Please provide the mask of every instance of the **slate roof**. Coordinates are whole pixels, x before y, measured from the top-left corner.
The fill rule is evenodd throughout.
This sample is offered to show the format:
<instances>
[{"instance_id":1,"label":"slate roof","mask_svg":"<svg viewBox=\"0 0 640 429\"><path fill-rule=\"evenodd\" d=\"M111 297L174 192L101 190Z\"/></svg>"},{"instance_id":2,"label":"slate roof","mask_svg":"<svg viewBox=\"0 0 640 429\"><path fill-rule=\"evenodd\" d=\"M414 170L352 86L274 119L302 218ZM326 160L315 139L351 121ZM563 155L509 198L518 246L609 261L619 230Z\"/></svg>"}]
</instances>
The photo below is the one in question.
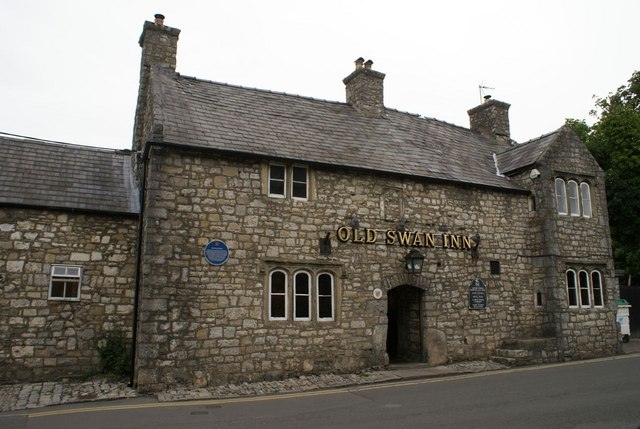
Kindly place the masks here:
<instances>
[{"instance_id":1,"label":"slate roof","mask_svg":"<svg viewBox=\"0 0 640 429\"><path fill-rule=\"evenodd\" d=\"M139 205L138 194L134 184L129 152L96 148L52 142L28 138L21 138L0 134L0 205L20 205L61 209L82 210L129 214L139 213Z\"/></svg>"},{"instance_id":2,"label":"slate roof","mask_svg":"<svg viewBox=\"0 0 640 429\"><path fill-rule=\"evenodd\" d=\"M515 146L503 152L497 154L497 160L500 173L504 174L508 174L523 168L534 165L546 152L558 136L559 130L553 132L540 137Z\"/></svg>"},{"instance_id":3,"label":"slate roof","mask_svg":"<svg viewBox=\"0 0 640 429\"><path fill-rule=\"evenodd\" d=\"M153 113L154 121L162 126L164 142L188 146L350 168L354 168L512 190L523 190L518 185L497 174L491 142L477 132L436 120L388 109L386 118L367 118L349 104L315 99L212 82L170 73L158 67L152 69Z\"/></svg>"}]
</instances>

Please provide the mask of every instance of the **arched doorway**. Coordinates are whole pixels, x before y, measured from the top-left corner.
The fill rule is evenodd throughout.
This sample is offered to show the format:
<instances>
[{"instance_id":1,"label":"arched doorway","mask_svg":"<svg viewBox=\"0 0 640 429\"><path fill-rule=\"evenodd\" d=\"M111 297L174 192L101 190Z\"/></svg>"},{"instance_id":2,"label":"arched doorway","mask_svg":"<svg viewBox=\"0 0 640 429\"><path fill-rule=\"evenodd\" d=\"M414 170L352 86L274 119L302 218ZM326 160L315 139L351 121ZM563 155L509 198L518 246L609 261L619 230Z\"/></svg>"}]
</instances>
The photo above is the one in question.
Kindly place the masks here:
<instances>
[{"instance_id":1,"label":"arched doorway","mask_svg":"<svg viewBox=\"0 0 640 429\"><path fill-rule=\"evenodd\" d=\"M402 285L389 290L387 294L387 311L388 323L386 349L390 362L425 362L422 344L422 307L421 303L423 291L419 288L407 285Z\"/></svg>"}]
</instances>

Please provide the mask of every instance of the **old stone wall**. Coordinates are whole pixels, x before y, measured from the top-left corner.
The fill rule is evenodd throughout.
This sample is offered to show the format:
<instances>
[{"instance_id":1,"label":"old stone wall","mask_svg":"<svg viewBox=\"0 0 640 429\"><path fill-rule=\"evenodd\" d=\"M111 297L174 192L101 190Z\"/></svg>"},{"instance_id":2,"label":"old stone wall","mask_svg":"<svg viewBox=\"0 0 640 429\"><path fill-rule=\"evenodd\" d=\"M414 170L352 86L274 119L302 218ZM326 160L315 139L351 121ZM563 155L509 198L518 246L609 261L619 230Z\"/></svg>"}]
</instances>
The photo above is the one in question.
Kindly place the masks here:
<instances>
[{"instance_id":1,"label":"old stone wall","mask_svg":"<svg viewBox=\"0 0 640 429\"><path fill-rule=\"evenodd\" d=\"M99 359L96 348L99 336L120 330L130 336L132 308L136 219L129 217L70 213L46 210L4 207L0 209L0 305L3 317L0 326L0 383L31 381L85 376L99 370ZM52 264L65 264L83 267L80 301L55 301L48 299Z\"/></svg>"},{"instance_id":2,"label":"old stone wall","mask_svg":"<svg viewBox=\"0 0 640 429\"><path fill-rule=\"evenodd\" d=\"M374 175L334 169L311 168L310 201L268 197L265 191L266 169L264 160L183 152L155 147L151 151L147 184L143 260L144 269L139 328L137 384L145 391L176 383L191 383L202 386L231 381L267 379L312 372L349 371L385 363L388 290L414 281L422 286L424 360L432 353L443 353L444 361L488 357L504 338L513 338L535 321L527 244L529 211L527 195ZM328 272L335 276L335 317L333 321L305 320L268 320L268 275L274 268L292 275L302 269L311 273ZM357 224L360 232L374 228L382 236L385 230L399 228L435 233L436 246L419 248L427 256L420 280L404 280L403 259L410 247L381 241L371 244L337 240L336 229ZM468 249L442 248L441 234L482 236L478 261L473 260ZM203 249L211 239L224 240L230 249L230 259L222 266L210 266L203 258ZM475 277L483 279L488 290L488 308L473 311L468 308L468 286ZM320 254L319 243L328 233L332 242L331 254ZM500 262L500 275L490 275L489 261ZM377 287L384 292L380 300L373 297Z\"/></svg>"},{"instance_id":3,"label":"old stone wall","mask_svg":"<svg viewBox=\"0 0 640 429\"><path fill-rule=\"evenodd\" d=\"M561 359L608 355L616 352L618 347L615 323L615 300L618 294L614 277L606 199L603 173L589 152L572 132L562 128L557 140L540 163L535 166L540 172L540 177L530 178L528 169L515 175L511 178L531 190L535 208L535 215L531 220L532 276L534 280L534 290L540 289L543 293L543 304L541 308L539 325L543 327L542 334L556 336ZM569 308L566 280L566 269L598 270L602 273L605 292L605 305L601 308L593 306L589 308ZM587 217L558 214L555 187L555 178L589 183L591 194L592 217Z\"/></svg>"},{"instance_id":4,"label":"old stone wall","mask_svg":"<svg viewBox=\"0 0 640 429\"><path fill-rule=\"evenodd\" d=\"M588 218L581 216L559 215L556 210L553 216L557 226L553 238L558 255L556 267L559 281L558 292L564 292L565 313L561 315L560 325L562 331L566 358L578 358L605 355L613 353L618 349L618 339L615 322L616 299L618 295L618 289L615 281L609 229L604 179L604 174L588 151L575 135L568 129L564 128L560 131L562 144L556 144L547 154L550 177L547 183L550 195L555 195L553 179L560 177L566 181L573 180L589 183L591 194L592 216ZM574 269L599 270L603 276L603 285L605 292L605 304L602 308L594 307L592 302L591 308L568 308L565 273L568 268Z\"/></svg>"}]
</instances>

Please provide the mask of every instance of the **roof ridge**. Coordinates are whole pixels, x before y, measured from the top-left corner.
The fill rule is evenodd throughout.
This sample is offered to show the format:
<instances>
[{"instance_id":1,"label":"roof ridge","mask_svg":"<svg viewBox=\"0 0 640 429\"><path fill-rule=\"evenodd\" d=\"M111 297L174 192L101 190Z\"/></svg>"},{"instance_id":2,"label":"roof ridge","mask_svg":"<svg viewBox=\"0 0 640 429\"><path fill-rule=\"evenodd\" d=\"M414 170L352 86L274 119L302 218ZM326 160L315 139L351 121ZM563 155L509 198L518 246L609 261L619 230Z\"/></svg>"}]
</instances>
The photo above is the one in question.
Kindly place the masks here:
<instances>
[{"instance_id":1,"label":"roof ridge","mask_svg":"<svg viewBox=\"0 0 640 429\"><path fill-rule=\"evenodd\" d=\"M248 90L253 91L270 94L280 95L307 100L340 105L351 105L348 103L335 100L331 100L319 98L297 94L289 93L282 91L276 91L254 87L251 87L206 79L186 75L176 72L175 75L186 80L190 80L233 88ZM415 113L385 106L385 110L402 114L413 116L419 119L423 119L455 127L466 131L475 132L469 128L433 117L424 115L419 113Z\"/></svg>"},{"instance_id":2,"label":"roof ridge","mask_svg":"<svg viewBox=\"0 0 640 429\"><path fill-rule=\"evenodd\" d=\"M560 128L559 128L555 130L541 135L539 136L526 141L518 145L522 145L526 144L549 137L550 136L559 132L560 130Z\"/></svg>"},{"instance_id":3,"label":"roof ridge","mask_svg":"<svg viewBox=\"0 0 640 429\"><path fill-rule=\"evenodd\" d=\"M27 143L42 144L65 147L73 149L97 151L104 152L125 153L129 153L130 149L123 149L107 148L64 142L33 137L10 133L0 131L0 139L4 139L17 141L21 141Z\"/></svg>"},{"instance_id":4,"label":"roof ridge","mask_svg":"<svg viewBox=\"0 0 640 429\"><path fill-rule=\"evenodd\" d=\"M176 72L176 76L188 80L193 80L204 83L207 83L234 88L249 90L263 93L267 93L271 94L288 96L312 101L317 101L335 104L339 104L348 105L348 103L334 100L330 100L318 98L296 94L279 91L268 90L255 87L250 87L222 82L199 78L192 76L183 75Z\"/></svg>"},{"instance_id":5,"label":"roof ridge","mask_svg":"<svg viewBox=\"0 0 640 429\"><path fill-rule=\"evenodd\" d=\"M499 153L500 154L504 154L523 147L541 140L559 132L560 128L551 132L544 134L540 136L512 146L506 150Z\"/></svg>"}]
</instances>

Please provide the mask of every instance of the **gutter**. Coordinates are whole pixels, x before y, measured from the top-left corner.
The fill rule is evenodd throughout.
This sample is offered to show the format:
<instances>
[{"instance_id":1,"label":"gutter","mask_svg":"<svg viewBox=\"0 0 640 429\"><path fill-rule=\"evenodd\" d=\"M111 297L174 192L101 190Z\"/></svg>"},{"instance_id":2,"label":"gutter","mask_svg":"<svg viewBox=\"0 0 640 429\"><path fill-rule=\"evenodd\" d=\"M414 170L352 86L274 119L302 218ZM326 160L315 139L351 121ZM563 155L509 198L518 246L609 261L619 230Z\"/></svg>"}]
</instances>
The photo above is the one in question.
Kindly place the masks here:
<instances>
[{"instance_id":1,"label":"gutter","mask_svg":"<svg viewBox=\"0 0 640 429\"><path fill-rule=\"evenodd\" d=\"M135 268L134 301L132 327L131 352L131 374L129 383L129 387L137 387L135 382L136 362L136 356L138 321L139 299L142 270L141 264L142 258L143 224L144 225L146 185L148 162L149 153L153 142L148 142L144 147L141 159L142 169L142 173L139 197L139 212L137 236L136 241Z\"/></svg>"}]
</instances>

